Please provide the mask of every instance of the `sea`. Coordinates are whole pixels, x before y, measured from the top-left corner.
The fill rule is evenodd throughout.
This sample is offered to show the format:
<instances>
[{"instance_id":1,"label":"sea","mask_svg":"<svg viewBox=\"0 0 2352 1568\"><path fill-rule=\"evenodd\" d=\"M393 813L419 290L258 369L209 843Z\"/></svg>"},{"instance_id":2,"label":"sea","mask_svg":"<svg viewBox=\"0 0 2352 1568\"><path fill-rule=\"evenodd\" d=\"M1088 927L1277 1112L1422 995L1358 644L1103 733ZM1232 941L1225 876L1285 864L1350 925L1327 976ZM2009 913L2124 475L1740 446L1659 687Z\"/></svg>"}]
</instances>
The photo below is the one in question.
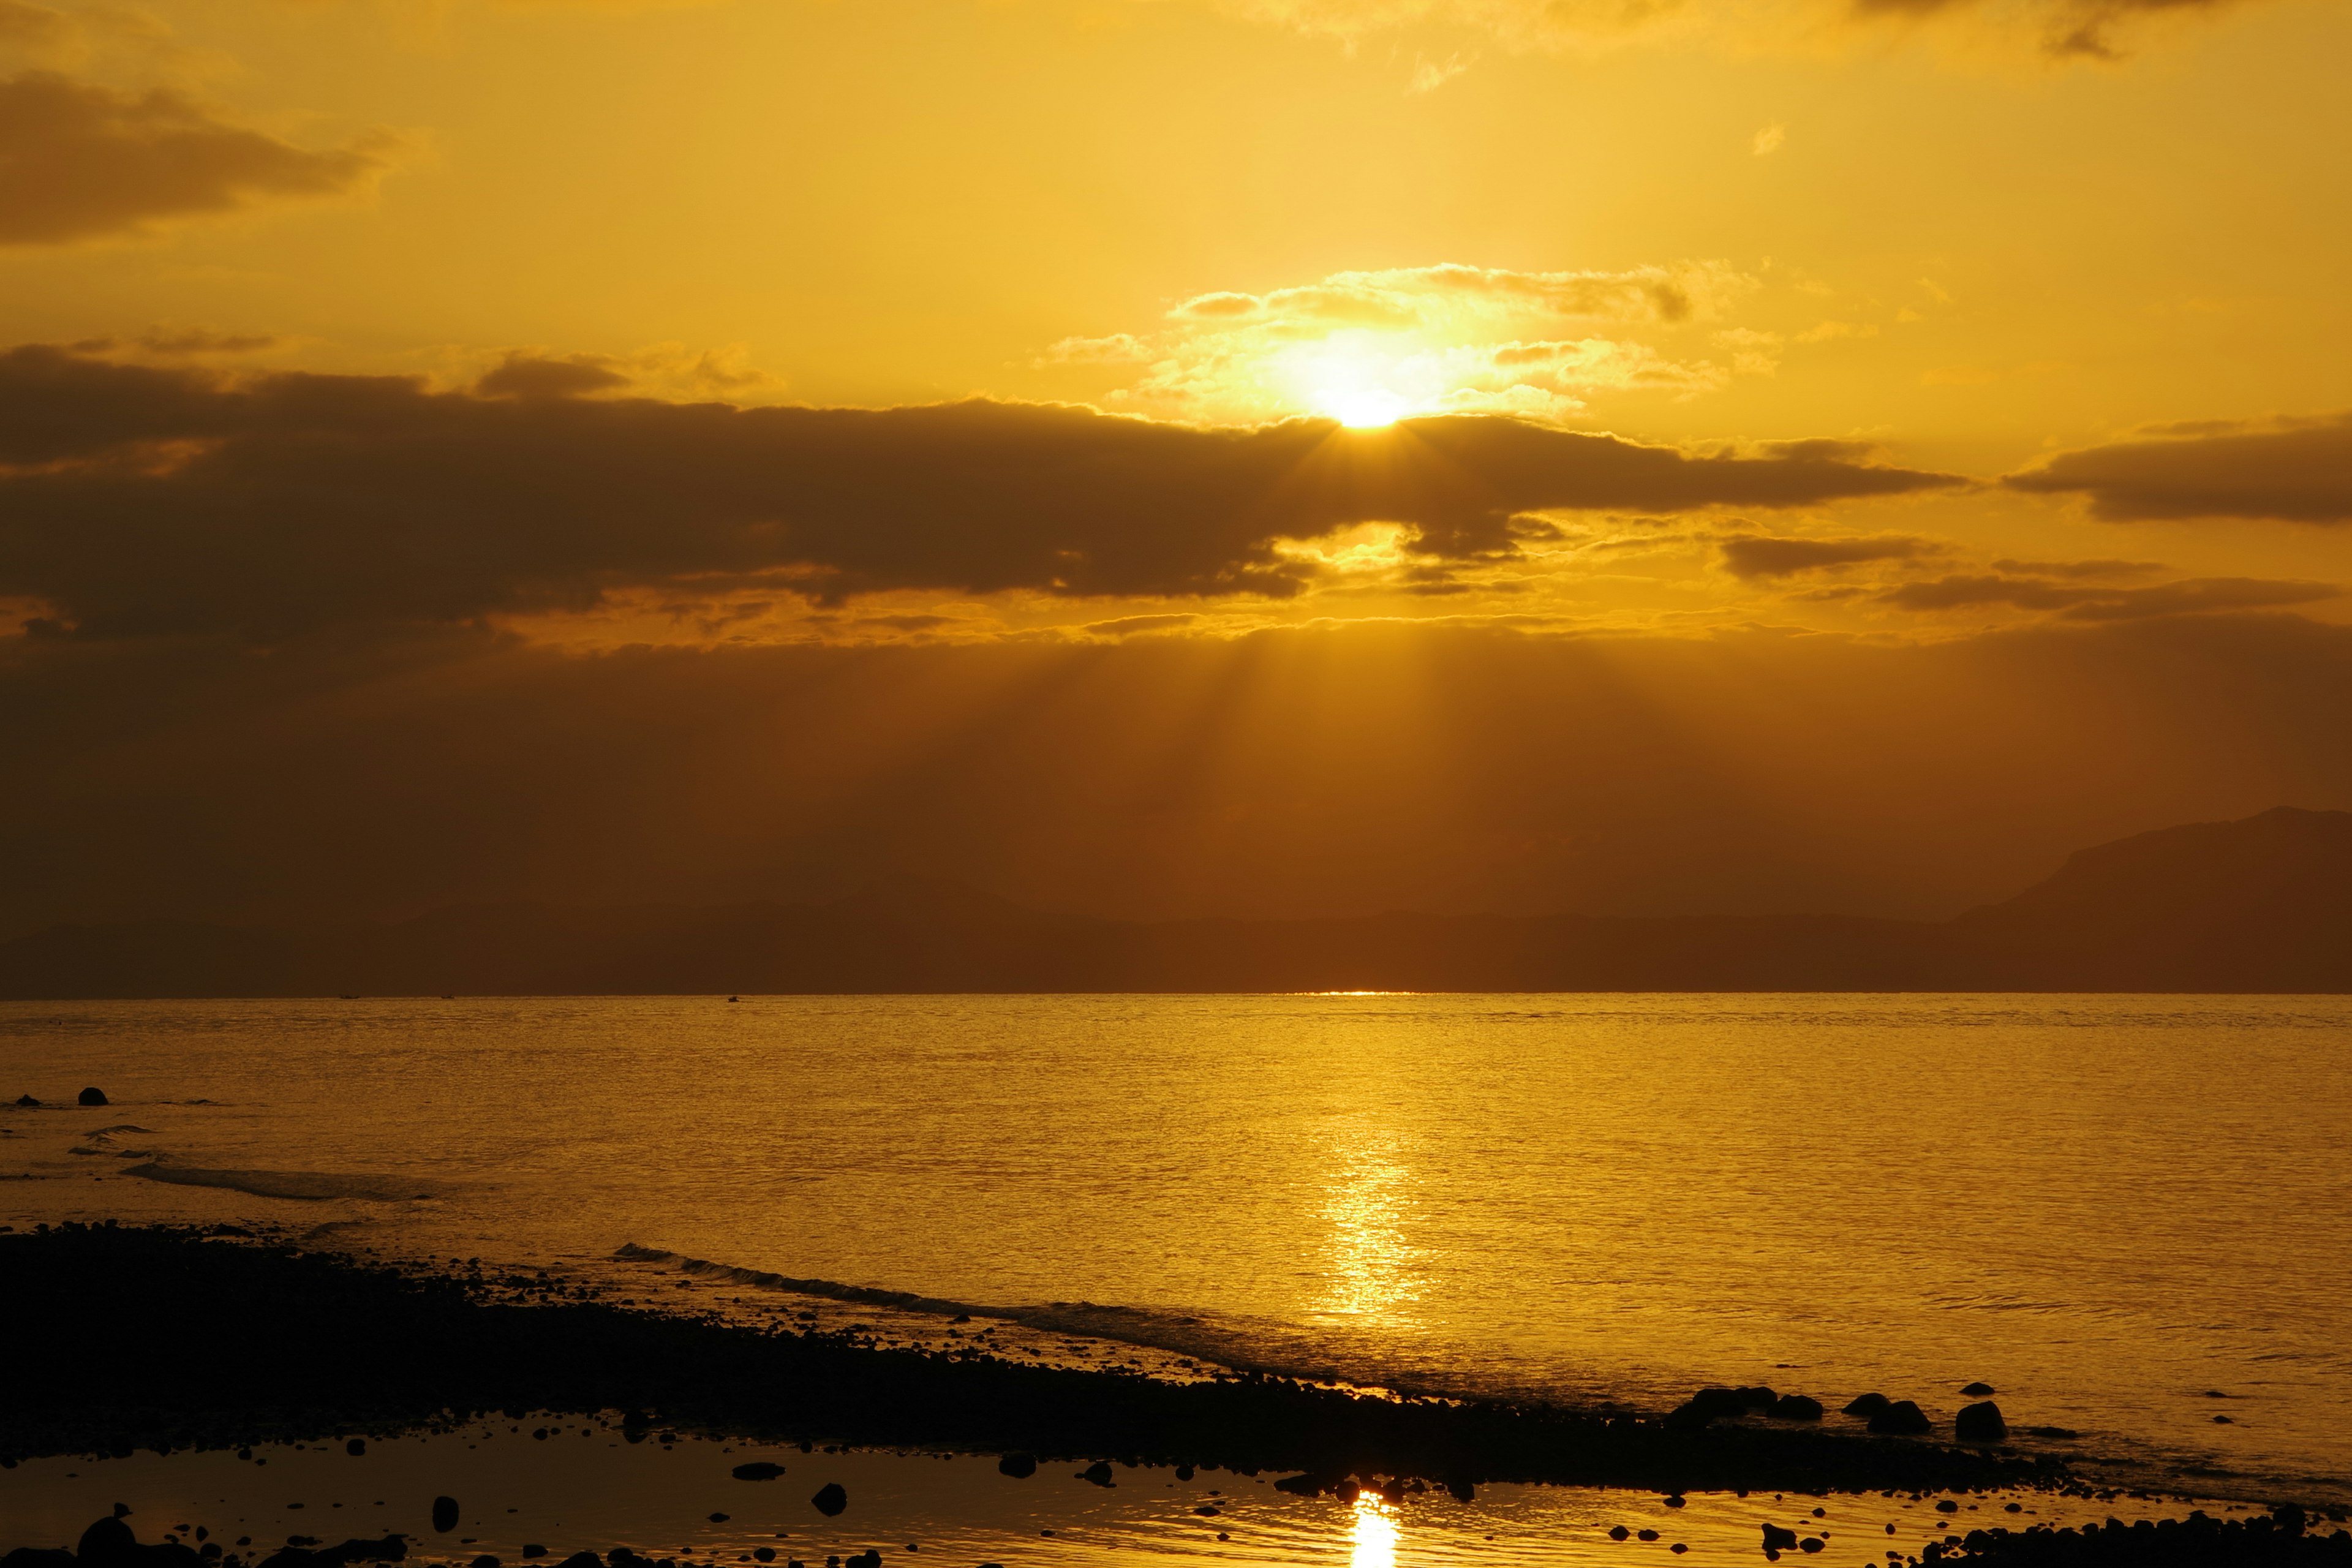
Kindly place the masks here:
<instances>
[{"instance_id":1,"label":"sea","mask_svg":"<svg viewBox=\"0 0 2352 1568\"><path fill-rule=\"evenodd\" d=\"M2065 995L1325 995L436 998L0 1004L0 1099L43 1102L0 1110L0 1225L100 1219L255 1222L379 1257L571 1270L740 1302L749 1292L907 1329L973 1309L1037 1326L1036 1350L1097 1365L1141 1356L1268 1369L1381 1388L1667 1408L1704 1384L1768 1384L1830 1405L1877 1390L1948 1421L1971 1382L1990 1384L2022 1449L2062 1453L2116 1485L2218 1499L2352 1497L2352 997Z\"/></svg>"}]
</instances>

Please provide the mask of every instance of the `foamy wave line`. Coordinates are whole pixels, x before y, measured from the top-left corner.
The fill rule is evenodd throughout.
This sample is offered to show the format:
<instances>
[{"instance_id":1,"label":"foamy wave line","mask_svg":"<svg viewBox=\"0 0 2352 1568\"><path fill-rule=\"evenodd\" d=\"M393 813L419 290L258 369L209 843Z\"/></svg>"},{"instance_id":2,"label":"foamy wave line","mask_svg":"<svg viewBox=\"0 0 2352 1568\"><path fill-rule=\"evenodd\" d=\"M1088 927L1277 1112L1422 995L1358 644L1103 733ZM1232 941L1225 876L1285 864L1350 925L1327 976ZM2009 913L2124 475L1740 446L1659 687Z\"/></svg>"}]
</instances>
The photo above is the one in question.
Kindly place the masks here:
<instances>
[{"instance_id":1,"label":"foamy wave line","mask_svg":"<svg viewBox=\"0 0 2352 1568\"><path fill-rule=\"evenodd\" d=\"M612 1255L615 1260L673 1266L680 1272L705 1279L932 1317L988 1319L1054 1334L1127 1344L1191 1359L1208 1371L1227 1370L1348 1385L1365 1392L1444 1397L1485 1396L1543 1397L1533 1390L1492 1390L1455 1385L1447 1380L1395 1365L1370 1346L1337 1343L1327 1331L1304 1329L1277 1321L1077 1301L1026 1306L989 1305L747 1268L629 1243Z\"/></svg>"}]
</instances>

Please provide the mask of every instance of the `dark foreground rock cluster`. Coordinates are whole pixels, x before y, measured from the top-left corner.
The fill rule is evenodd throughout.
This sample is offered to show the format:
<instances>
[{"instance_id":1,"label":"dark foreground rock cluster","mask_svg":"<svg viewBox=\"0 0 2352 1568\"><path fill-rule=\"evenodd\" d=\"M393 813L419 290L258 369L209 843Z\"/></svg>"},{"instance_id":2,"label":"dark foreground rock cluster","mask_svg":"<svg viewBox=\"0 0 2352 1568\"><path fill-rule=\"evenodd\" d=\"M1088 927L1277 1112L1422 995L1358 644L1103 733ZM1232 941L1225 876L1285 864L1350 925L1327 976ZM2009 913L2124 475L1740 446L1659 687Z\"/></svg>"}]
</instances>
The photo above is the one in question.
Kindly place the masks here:
<instances>
[{"instance_id":1,"label":"dark foreground rock cluster","mask_svg":"<svg viewBox=\"0 0 2352 1568\"><path fill-rule=\"evenodd\" d=\"M1458 1493L1486 1481L1538 1481L1681 1489L1926 1489L2046 1483L2060 1478L2054 1464L2011 1454L1819 1431L1807 1423L1722 1426L1498 1402L1370 1398L1262 1374L1177 1384L1130 1373L1044 1367L951 1353L875 1347L846 1336L749 1328L578 1300L502 1300L472 1279L404 1272L257 1241L235 1230L100 1226L0 1236L0 1342L43 1348L16 1364L0 1425L0 1464L36 1455L234 1446L436 1426L493 1411L658 1411L663 1424L771 1440L919 1447L1297 1472L1334 1489L1353 1475L1416 1478Z\"/></svg>"},{"instance_id":2,"label":"dark foreground rock cluster","mask_svg":"<svg viewBox=\"0 0 2352 1568\"><path fill-rule=\"evenodd\" d=\"M2274 1565L2284 1568L2352 1563L2352 1533L2311 1518L2299 1507L2285 1506L2268 1515L2220 1521L2198 1510L2182 1518L2126 1523L2116 1519L2074 1529L2041 1528L1980 1530L1927 1547L1925 1562L2008 1568L2188 1568Z\"/></svg>"}]
</instances>

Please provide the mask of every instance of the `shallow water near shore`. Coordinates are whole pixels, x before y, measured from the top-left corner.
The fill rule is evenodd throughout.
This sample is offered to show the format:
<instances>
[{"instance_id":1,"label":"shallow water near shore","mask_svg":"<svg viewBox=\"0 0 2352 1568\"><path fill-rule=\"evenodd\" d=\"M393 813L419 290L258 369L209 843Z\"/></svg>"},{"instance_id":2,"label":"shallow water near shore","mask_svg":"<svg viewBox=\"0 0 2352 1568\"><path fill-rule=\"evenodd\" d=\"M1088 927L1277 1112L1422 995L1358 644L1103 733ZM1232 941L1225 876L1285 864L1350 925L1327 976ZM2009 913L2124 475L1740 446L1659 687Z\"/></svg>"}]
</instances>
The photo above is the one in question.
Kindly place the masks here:
<instances>
[{"instance_id":1,"label":"shallow water near shore","mask_svg":"<svg viewBox=\"0 0 2352 1568\"><path fill-rule=\"evenodd\" d=\"M699 1440L628 1444L598 1421L536 1415L429 1436L371 1439L356 1458L340 1442L205 1453L29 1461L0 1476L0 1546L68 1544L120 1502L143 1541L200 1526L249 1563L299 1535L327 1542L404 1534L415 1562L469 1563L479 1554L519 1565L527 1544L546 1548L541 1568L579 1551L626 1546L649 1559L728 1565L766 1547L779 1568L877 1550L890 1563L1042 1568L1152 1557L1202 1563L1395 1568L1621 1562L1756 1562L1765 1521L1823 1542L1806 1561L1883 1562L1890 1550L1916 1559L1926 1543L1973 1529L2179 1515L2179 1506L2021 1491L1958 1496L1949 1515L1932 1498L1691 1493L1678 1508L1660 1495L1612 1489L1490 1485L1466 1504L1436 1490L1391 1502L1368 1493L1351 1501L1281 1494L1265 1479L1205 1469L1181 1482L1170 1468L1118 1467L1109 1488L1079 1479L1075 1465L1046 1462L1026 1480L1002 1476L992 1456L817 1450ZM845 1489L847 1510L829 1520L810 1500L828 1482ZM782 1464L774 1480L741 1482L730 1470L749 1458ZM460 1501L458 1526L436 1532L430 1510L440 1494Z\"/></svg>"},{"instance_id":2,"label":"shallow water near shore","mask_svg":"<svg viewBox=\"0 0 2352 1568\"><path fill-rule=\"evenodd\" d=\"M1990 1383L2021 1440L2183 1492L2338 1496L2352 1454L2341 1403L2352 1365L2352 1004L2345 998L1906 996L695 998L35 1004L0 1005L0 1099L29 1091L48 1104L0 1112L0 1223L111 1217L261 1220L388 1256L595 1271L659 1292L730 1290L869 1321L877 1308L610 1258L625 1243L795 1279L882 1287L984 1310L1086 1302L1118 1310L1048 1317L1053 1351L1082 1364L1158 1353L1420 1388L1666 1405L1703 1383L1763 1383L1830 1401L1877 1388L1948 1420L1969 1381ZM110 1108L59 1106L87 1083L107 1089Z\"/></svg>"}]
</instances>

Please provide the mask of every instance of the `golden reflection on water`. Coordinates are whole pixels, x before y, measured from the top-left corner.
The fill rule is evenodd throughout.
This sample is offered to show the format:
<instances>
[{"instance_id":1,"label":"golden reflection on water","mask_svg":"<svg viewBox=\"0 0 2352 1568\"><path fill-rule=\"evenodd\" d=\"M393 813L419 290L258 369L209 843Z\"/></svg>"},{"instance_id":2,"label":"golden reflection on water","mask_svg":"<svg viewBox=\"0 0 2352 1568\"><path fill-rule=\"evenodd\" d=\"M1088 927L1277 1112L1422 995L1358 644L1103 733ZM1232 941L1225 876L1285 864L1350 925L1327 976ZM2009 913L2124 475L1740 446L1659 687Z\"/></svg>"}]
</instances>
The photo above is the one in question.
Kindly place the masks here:
<instances>
[{"instance_id":1,"label":"golden reflection on water","mask_svg":"<svg viewBox=\"0 0 2352 1568\"><path fill-rule=\"evenodd\" d=\"M1419 1183L1414 1172L1403 1162L1395 1137L1376 1135L1351 1140L1337 1152L1324 1208L1329 1262L1323 1311L1375 1323L1408 1321L1405 1310L1421 1296L1420 1251L1409 1239L1407 1226Z\"/></svg>"},{"instance_id":2,"label":"golden reflection on water","mask_svg":"<svg viewBox=\"0 0 2352 1568\"><path fill-rule=\"evenodd\" d=\"M1349 1568L1393 1568L1399 1531L1393 1512L1376 1493L1360 1493L1354 1503L1352 1549Z\"/></svg>"}]
</instances>

